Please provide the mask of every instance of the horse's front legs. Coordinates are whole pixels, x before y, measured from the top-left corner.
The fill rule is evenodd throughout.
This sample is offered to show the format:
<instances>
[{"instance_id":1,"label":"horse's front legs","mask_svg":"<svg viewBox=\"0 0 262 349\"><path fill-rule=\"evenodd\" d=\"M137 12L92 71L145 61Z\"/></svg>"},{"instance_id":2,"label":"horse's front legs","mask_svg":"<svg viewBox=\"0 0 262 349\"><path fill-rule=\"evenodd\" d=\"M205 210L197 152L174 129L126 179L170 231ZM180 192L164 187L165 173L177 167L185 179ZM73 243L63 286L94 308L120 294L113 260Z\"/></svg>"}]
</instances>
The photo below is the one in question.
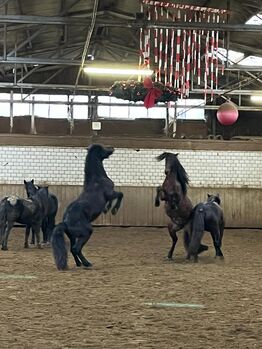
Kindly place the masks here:
<instances>
[{"instance_id":1,"label":"horse's front legs","mask_svg":"<svg viewBox=\"0 0 262 349\"><path fill-rule=\"evenodd\" d=\"M111 202L116 199L117 200L113 207L111 211L111 212L114 216L118 211L120 207L123 197L123 193L121 192L112 191L114 192L109 196L107 197L108 201L112 201Z\"/></svg>"},{"instance_id":2,"label":"horse's front legs","mask_svg":"<svg viewBox=\"0 0 262 349\"><path fill-rule=\"evenodd\" d=\"M30 229L31 229L30 225L27 225L26 228L25 233L25 237L24 248L29 248L29 241L28 243L30 233Z\"/></svg>"},{"instance_id":3,"label":"horse's front legs","mask_svg":"<svg viewBox=\"0 0 262 349\"><path fill-rule=\"evenodd\" d=\"M105 214L111 209L112 205L112 201L111 200L107 202L103 211L104 215Z\"/></svg>"},{"instance_id":4,"label":"horse's front legs","mask_svg":"<svg viewBox=\"0 0 262 349\"><path fill-rule=\"evenodd\" d=\"M40 241L40 232L41 222L39 222L32 225L32 233L35 234L36 238L37 246L37 248L41 249L42 247Z\"/></svg>"},{"instance_id":5,"label":"horse's front legs","mask_svg":"<svg viewBox=\"0 0 262 349\"><path fill-rule=\"evenodd\" d=\"M163 190L162 186L160 186L156 188L155 206L158 207L160 206L160 200L163 201L166 199L165 194Z\"/></svg>"},{"instance_id":6,"label":"horse's front legs","mask_svg":"<svg viewBox=\"0 0 262 349\"><path fill-rule=\"evenodd\" d=\"M173 253L178 239L177 236L177 232L179 229L177 225L172 222L168 224L168 228L170 236L172 240L172 244L168 254L168 259L171 260L173 259Z\"/></svg>"}]
</instances>

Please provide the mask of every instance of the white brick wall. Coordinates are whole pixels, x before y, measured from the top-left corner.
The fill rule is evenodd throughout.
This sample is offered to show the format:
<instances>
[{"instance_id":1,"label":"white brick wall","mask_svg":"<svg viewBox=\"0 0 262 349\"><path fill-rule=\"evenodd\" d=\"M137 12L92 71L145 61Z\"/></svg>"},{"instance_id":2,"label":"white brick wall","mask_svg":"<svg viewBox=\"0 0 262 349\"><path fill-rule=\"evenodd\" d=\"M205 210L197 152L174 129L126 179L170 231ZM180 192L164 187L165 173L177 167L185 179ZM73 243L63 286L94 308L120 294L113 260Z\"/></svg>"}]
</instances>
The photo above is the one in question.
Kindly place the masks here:
<instances>
[{"instance_id":1,"label":"white brick wall","mask_svg":"<svg viewBox=\"0 0 262 349\"><path fill-rule=\"evenodd\" d=\"M28 180L34 178L38 183L43 182L50 184L81 185L83 182L83 170L86 151L84 148L43 147L20 147L2 146L0 149L0 183L5 184L22 184L24 179ZM180 152L179 158L189 175L191 186L198 187L206 186L215 187L245 187L262 188L262 152L244 152L236 151L232 152L220 151L188 151L175 149L174 152ZM155 161L155 157L166 150L163 149L141 149L139 152L133 149L119 148L115 152L110 159L104 161L106 170L116 185L139 186L157 186L163 181L164 175L164 161L160 162Z\"/></svg>"}]
</instances>

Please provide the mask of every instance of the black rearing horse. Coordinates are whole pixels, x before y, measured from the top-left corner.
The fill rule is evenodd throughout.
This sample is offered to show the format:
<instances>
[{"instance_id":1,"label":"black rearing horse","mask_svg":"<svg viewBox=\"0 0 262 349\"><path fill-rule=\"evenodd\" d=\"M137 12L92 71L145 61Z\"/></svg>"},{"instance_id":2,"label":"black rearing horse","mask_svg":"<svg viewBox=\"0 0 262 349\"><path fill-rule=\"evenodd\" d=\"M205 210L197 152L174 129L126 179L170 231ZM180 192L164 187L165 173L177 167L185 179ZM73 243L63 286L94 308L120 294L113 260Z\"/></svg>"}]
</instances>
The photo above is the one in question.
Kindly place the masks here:
<instances>
[{"instance_id":1,"label":"black rearing horse","mask_svg":"<svg viewBox=\"0 0 262 349\"><path fill-rule=\"evenodd\" d=\"M190 221L193 208L192 202L187 195L187 189L189 181L188 175L178 159L178 154L168 153L170 152L165 152L157 157L158 162L165 159L165 173L166 177L161 187L157 187L157 192L155 200L155 206L160 206L160 200L165 201L165 211L172 221L168 225L168 229L172 240L172 244L168 254L168 259L172 259L174 250L178 239L177 236L177 232L182 229L185 229L185 235L190 227ZM208 247L204 245L200 245L198 253L200 253L208 249ZM184 242L187 243L188 239L184 239Z\"/></svg>"},{"instance_id":2,"label":"black rearing horse","mask_svg":"<svg viewBox=\"0 0 262 349\"><path fill-rule=\"evenodd\" d=\"M113 155L114 149L110 147L104 147L98 144L94 144L89 147L85 163L85 171L84 187L82 192L79 197L68 206L65 211L62 222L56 226L53 232L51 240L55 262L58 270L63 270L67 269L67 251L64 236L64 232L70 240L70 250L78 267L82 265L88 267L93 266L84 256L82 252L83 247L89 239L93 230L91 223L103 212L107 211L111 205L113 200L117 200L112 209L112 214L116 214L120 206L123 197L123 193L114 191L114 183L107 175L103 165L103 160Z\"/></svg>"}]
</instances>

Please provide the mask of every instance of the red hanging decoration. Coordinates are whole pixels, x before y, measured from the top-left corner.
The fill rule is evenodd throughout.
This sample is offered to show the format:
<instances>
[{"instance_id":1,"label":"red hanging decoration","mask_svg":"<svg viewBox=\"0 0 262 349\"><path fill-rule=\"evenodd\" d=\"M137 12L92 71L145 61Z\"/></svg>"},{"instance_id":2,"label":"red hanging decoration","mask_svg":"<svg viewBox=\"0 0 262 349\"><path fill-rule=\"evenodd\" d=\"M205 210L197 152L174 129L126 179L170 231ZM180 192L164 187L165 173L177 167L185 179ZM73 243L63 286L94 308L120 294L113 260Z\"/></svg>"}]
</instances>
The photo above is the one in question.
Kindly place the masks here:
<instances>
[{"instance_id":1,"label":"red hanging decoration","mask_svg":"<svg viewBox=\"0 0 262 349\"><path fill-rule=\"evenodd\" d=\"M163 23L163 28L148 29L147 27L142 28L142 35L140 32L140 52L142 47L144 62L144 66L154 65L155 75L154 80L181 90L181 96L188 96L192 87L191 76L196 76L198 86L203 82L205 93L205 99L207 94L207 90L211 90L211 100L213 97L213 90L218 88L218 74L221 70L218 64L218 41L223 41L223 32L215 30L192 29L192 30L165 28L165 22L170 19L175 22L216 23L225 22L225 17L228 12L227 10L200 6L181 4L166 1L140 0L142 7L141 9L148 20L153 19L160 24ZM222 61L222 74L224 69L224 64ZM205 46L201 48L201 41ZM141 65L141 55L140 57L140 67ZM155 59L150 60L150 56ZM203 57L203 65L202 61L201 57Z\"/></svg>"},{"instance_id":2,"label":"red hanging decoration","mask_svg":"<svg viewBox=\"0 0 262 349\"><path fill-rule=\"evenodd\" d=\"M144 105L147 109L153 107L155 104L157 99L162 95L162 91L158 88L154 87L153 84L152 80L150 77L146 77L143 84L144 86L148 91L146 96L144 100Z\"/></svg>"}]
</instances>

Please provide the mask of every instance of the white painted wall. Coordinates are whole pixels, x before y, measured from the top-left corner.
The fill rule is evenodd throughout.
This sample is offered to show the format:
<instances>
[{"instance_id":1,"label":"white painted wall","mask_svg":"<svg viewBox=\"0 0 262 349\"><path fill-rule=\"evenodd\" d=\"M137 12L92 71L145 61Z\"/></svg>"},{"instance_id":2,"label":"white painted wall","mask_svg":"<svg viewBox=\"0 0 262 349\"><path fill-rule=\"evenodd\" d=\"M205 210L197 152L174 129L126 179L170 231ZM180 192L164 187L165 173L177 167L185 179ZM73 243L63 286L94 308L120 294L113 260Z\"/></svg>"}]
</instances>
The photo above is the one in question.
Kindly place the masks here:
<instances>
[{"instance_id":1,"label":"white painted wall","mask_svg":"<svg viewBox=\"0 0 262 349\"><path fill-rule=\"evenodd\" d=\"M24 179L28 180L34 178L37 183L45 182L49 184L80 185L83 183L83 172L86 153L86 149L82 148L52 147L34 147L30 146L24 147L2 146L0 149L0 184L22 184ZM190 179L190 185L193 187L229 187L238 188L242 187L255 188L262 188L262 152L224 151L195 151L179 150L177 149L173 151L180 153L179 158L189 175ZM157 186L163 181L164 175L164 161L160 162L155 161L155 157L166 150L163 149L141 149L137 151L133 149L119 148L115 152L109 159L104 162L106 170L115 183L115 185L138 186Z\"/></svg>"}]
</instances>

